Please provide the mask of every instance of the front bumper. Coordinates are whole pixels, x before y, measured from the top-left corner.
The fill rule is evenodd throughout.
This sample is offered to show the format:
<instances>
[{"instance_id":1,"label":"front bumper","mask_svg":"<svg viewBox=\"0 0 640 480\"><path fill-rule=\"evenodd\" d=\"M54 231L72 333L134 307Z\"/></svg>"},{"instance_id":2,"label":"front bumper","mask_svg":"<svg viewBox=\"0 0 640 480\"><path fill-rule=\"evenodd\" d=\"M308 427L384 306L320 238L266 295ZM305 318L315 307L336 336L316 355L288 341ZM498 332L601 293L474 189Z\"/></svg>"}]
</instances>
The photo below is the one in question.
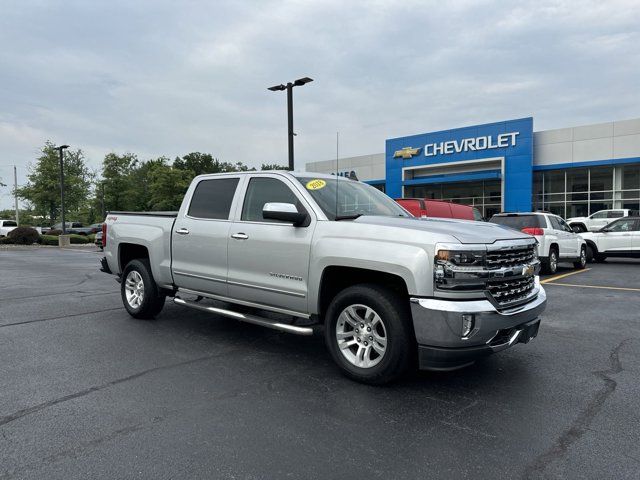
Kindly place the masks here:
<instances>
[{"instance_id":1,"label":"front bumper","mask_svg":"<svg viewBox=\"0 0 640 480\"><path fill-rule=\"evenodd\" d=\"M472 362L478 358L508 348L517 343L526 342L536 336L540 320L540 315L546 307L546 293L536 277L536 287L537 295L528 302L513 308L498 310L490 300L446 300L431 298L410 298L414 329L419 348L420 368L445 370L459 367ZM473 327L469 335L463 336L463 315L473 315Z\"/></svg>"}]
</instances>

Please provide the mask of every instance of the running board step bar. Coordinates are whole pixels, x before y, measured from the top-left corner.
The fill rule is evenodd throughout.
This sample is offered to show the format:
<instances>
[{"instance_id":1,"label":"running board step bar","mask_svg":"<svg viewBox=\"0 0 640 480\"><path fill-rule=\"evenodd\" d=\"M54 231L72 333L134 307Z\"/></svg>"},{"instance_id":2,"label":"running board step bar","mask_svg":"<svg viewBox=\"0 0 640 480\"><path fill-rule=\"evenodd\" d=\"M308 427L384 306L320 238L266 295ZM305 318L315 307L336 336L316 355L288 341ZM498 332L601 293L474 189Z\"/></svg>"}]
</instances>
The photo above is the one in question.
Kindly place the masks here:
<instances>
[{"instance_id":1,"label":"running board step bar","mask_svg":"<svg viewBox=\"0 0 640 480\"><path fill-rule=\"evenodd\" d=\"M270 319L249 314L241 313L230 310L210 306L206 306L193 302L185 300L176 296L173 300L175 304L214 314L220 315L241 321L273 329L295 334L308 336L314 333L313 328L309 327L303 327L291 325L275 321Z\"/></svg>"}]
</instances>

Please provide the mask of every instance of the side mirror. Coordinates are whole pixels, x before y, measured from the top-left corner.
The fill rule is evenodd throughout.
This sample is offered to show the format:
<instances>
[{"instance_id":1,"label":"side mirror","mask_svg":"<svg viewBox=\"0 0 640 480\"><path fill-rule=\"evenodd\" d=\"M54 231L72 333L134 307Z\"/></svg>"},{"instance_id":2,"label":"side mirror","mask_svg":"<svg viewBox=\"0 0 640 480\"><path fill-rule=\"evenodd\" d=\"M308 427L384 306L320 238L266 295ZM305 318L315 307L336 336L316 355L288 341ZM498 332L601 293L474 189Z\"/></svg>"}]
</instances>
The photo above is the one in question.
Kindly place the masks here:
<instances>
[{"instance_id":1,"label":"side mirror","mask_svg":"<svg viewBox=\"0 0 640 480\"><path fill-rule=\"evenodd\" d=\"M274 202L270 203L266 203L263 208L263 218L265 219L276 220L291 223L296 227L301 226L307 221L308 217L307 212L299 212L294 204L288 203L277 203Z\"/></svg>"},{"instance_id":2,"label":"side mirror","mask_svg":"<svg viewBox=\"0 0 640 480\"><path fill-rule=\"evenodd\" d=\"M598 230L595 231L599 232L604 233L611 231L606 227L607 226L603 227Z\"/></svg>"}]
</instances>

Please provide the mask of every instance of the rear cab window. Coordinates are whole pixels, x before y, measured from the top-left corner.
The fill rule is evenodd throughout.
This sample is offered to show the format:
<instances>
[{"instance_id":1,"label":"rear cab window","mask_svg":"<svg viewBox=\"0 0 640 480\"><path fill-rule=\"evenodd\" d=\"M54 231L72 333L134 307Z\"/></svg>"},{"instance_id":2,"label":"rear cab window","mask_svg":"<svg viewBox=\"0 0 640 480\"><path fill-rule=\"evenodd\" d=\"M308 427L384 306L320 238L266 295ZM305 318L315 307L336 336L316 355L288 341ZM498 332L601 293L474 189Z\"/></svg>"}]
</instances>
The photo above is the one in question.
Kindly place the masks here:
<instances>
[{"instance_id":1,"label":"rear cab window","mask_svg":"<svg viewBox=\"0 0 640 480\"><path fill-rule=\"evenodd\" d=\"M527 228L547 228L547 226L542 215L496 215L491 218L490 223L494 223L520 230Z\"/></svg>"},{"instance_id":2,"label":"rear cab window","mask_svg":"<svg viewBox=\"0 0 640 480\"><path fill-rule=\"evenodd\" d=\"M17 225L18 224L14 221L4 221L3 223L2 221L2 226L7 227L16 227Z\"/></svg>"},{"instance_id":3,"label":"rear cab window","mask_svg":"<svg viewBox=\"0 0 640 480\"><path fill-rule=\"evenodd\" d=\"M191 217L203 219L225 220L229 219L231 207L239 180L239 178L218 178L202 180L198 183L192 196L187 215Z\"/></svg>"}]
</instances>

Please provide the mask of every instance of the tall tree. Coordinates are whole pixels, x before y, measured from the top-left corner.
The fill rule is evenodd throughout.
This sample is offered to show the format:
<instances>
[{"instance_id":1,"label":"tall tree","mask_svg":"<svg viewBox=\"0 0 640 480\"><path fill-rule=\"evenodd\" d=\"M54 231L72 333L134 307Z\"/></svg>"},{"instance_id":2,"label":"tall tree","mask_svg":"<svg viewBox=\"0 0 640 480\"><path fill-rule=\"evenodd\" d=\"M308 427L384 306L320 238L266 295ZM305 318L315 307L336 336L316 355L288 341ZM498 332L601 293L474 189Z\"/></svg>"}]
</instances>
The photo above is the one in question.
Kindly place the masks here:
<instances>
[{"instance_id":1,"label":"tall tree","mask_svg":"<svg viewBox=\"0 0 640 480\"><path fill-rule=\"evenodd\" d=\"M28 183L22 187L17 189L17 193L20 198L27 201L33 208L34 214L49 218L50 224L54 224L60 213L59 154L53 143L47 141L42 149L42 153L35 163L29 166ZM64 157L65 195L65 210L71 215L77 214L84 207L88 201L92 179L92 175L86 165L82 150L66 150Z\"/></svg>"},{"instance_id":2,"label":"tall tree","mask_svg":"<svg viewBox=\"0 0 640 480\"><path fill-rule=\"evenodd\" d=\"M181 158L177 156L173 164L174 168L185 171L190 171L193 176L210 173L216 173L220 172L220 163L218 159L214 159L212 155L207 153L193 152L185 155Z\"/></svg>"},{"instance_id":3,"label":"tall tree","mask_svg":"<svg viewBox=\"0 0 640 480\"><path fill-rule=\"evenodd\" d=\"M192 177L192 172L189 170L183 170L169 166L166 157L160 157L159 160L150 171L150 190L151 192L149 205L150 209L155 211L172 210L178 210L181 204L184 195L190 184Z\"/></svg>"},{"instance_id":4,"label":"tall tree","mask_svg":"<svg viewBox=\"0 0 640 480\"><path fill-rule=\"evenodd\" d=\"M104 156L101 175L102 177L100 188L100 195L104 190L104 200L105 210L131 210L133 207L130 193L134 186L132 182L132 173L139 163L136 155L129 153L119 155L115 153L110 153Z\"/></svg>"}]
</instances>

